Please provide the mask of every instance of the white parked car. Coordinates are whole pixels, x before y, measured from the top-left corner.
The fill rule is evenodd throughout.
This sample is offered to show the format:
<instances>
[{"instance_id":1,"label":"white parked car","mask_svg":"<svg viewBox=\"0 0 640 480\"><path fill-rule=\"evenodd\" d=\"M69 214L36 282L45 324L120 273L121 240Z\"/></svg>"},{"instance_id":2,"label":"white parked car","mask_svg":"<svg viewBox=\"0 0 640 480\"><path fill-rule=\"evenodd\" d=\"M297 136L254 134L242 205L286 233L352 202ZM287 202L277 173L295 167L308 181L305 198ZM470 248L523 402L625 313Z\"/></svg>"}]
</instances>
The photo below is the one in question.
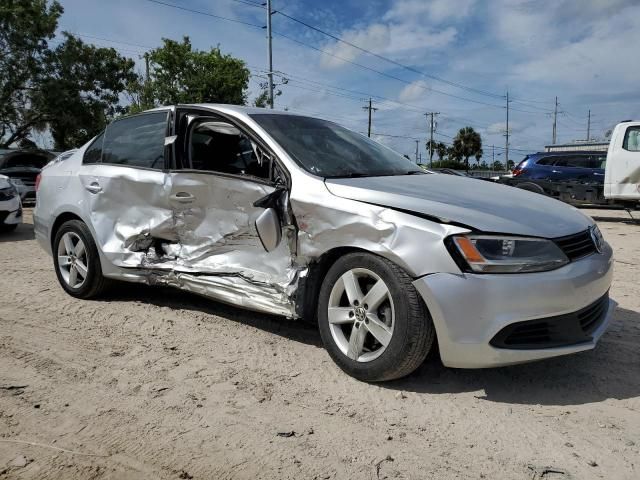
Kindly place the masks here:
<instances>
[{"instance_id":1,"label":"white parked car","mask_svg":"<svg viewBox=\"0 0 640 480\"><path fill-rule=\"evenodd\" d=\"M34 215L36 238L51 255L62 289L77 298L92 298L102 293L109 280L173 286L247 309L316 321L328 353L340 367L354 377L368 381L388 380L407 375L420 365L437 341L444 365L474 368L513 364L593 349L606 328L614 305L607 295L612 281L612 251L591 219L572 207L535 193L461 177L428 173L382 145L328 121L269 110L205 104L162 108L118 120L63 162L51 165L42 172Z\"/></svg>"},{"instance_id":2,"label":"white parked car","mask_svg":"<svg viewBox=\"0 0 640 480\"><path fill-rule=\"evenodd\" d=\"M0 233L15 230L22 220L22 209L20 197L18 190L9 177L0 174Z\"/></svg>"}]
</instances>

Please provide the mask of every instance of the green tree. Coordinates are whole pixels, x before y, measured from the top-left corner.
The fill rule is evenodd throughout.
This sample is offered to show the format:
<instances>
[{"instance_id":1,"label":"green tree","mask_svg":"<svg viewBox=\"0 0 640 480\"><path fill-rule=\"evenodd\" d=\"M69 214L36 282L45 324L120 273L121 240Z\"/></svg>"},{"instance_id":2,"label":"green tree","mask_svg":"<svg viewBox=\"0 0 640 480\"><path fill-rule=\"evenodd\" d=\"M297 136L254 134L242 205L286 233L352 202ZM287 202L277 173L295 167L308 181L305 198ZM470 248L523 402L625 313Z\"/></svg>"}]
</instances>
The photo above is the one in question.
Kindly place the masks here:
<instances>
[{"instance_id":1,"label":"green tree","mask_svg":"<svg viewBox=\"0 0 640 480\"><path fill-rule=\"evenodd\" d=\"M261 108L265 108L269 106L269 93L267 89L261 89L261 93L254 99L254 106L257 107Z\"/></svg>"},{"instance_id":2,"label":"green tree","mask_svg":"<svg viewBox=\"0 0 640 480\"><path fill-rule=\"evenodd\" d=\"M492 165L493 170L495 170L499 171L504 169L504 165L499 161L494 161Z\"/></svg>"},{"instance_id":3,"label":"green tree","mask_svg":"<svg viewBox=\"0 0 640 480\"><path fill-rule=\"evenodd\" d=\"M189 37L184 37L181 42L169 39L163 39L163 45L148 52L149 68L149 78L140 78L129 85L129 93L133 101L132 110L141 110L161 105L168 105L184 103L222 103L242 105L246 103L246 92L249 80L249 71L242 60L221 53L220 48L214 48L208 51L193 50Z\"/></svg>"},{"instance_id":4,"label":"green tree","mask_svg":"<svg viewBox=\"0 0 640 480\"><path fill-rule=\"evenodd\" d=\"M0 68L0 147L7 147L28 137L32 128L44 126L45 114L39 107L39 102L42 92L38 86L45 75L44 59L48 51L48 41L54 37L58 19L64 10L56 0L50 4L45 0L2 0L0 7Z\"/></svg>"},{"instance_id":5,"label":"green tree","mask_svg":"<svg viewBox=\"0 0 640 480\"><path fill-rule=\"evenodd\" d=\"M53 38L63 9L57 1L49 3L45 0L3 0L0 10L0 114L0 147L24 144L33 130L50 130L57 149L67 149L81 144L101 130L109 119L121 110L119 98L127 82L133 78L133 61L120 56L115 50L86 45L79 39L65 33L63 42L54 49L49 48L48 41Z\"/></svg>"},{"instance_id":6,"label":"green tree","mask_svg":"<svg viewBox=\"0 0 640 480\"><path fill-rule=\"evenodd\" d=\"M50 52L46 61L48 72L47 78L42 81L43 91L42 108L46 112L48 124L57 149L64 150L83 144L103 129L116 115L124 113L125 109L118 99L129 83L135 79L133 60L120 56L113 48L100 48L86 44L81 40L64 32L65 41Z\"/></svg>"},{"instance_id":7,"label":"green tree","mask_svg":"<svg viewBox=\"0 0 640 480\"><path fill-rule=\"evenodd\" d=\"M438 142L435 147L436 150L438 155L439 160L445 160L447 156L448 150L448 148L446 144L442 142Z\"/></svg>"},{"instance_id":8,"label":"green tree","mask_svg":"<svg viewBox=\"0 0 640 480\"><path fill-rule=\"evenodd\" d=\"M465 127L459 130L459 131L454 139L449 156L457 160L464 160L465 167L468 172L469 168L469 158L474 156L478 162L483 153L481 136L471 127Z\"/></svg>"}]
</instances>

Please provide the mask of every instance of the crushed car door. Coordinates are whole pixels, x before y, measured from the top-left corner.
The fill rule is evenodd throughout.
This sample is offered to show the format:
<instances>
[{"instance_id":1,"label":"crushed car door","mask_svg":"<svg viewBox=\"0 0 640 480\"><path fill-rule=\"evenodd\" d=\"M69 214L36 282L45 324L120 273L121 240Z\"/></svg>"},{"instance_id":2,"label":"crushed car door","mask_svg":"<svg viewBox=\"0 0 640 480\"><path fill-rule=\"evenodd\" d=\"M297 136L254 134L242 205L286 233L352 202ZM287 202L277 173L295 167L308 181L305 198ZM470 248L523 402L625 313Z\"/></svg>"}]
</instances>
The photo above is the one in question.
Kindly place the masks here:
<instances>
[{"instance_id":1,"label":"crushed car door","mask_svg":"<svg viewBox=\"0 0 640 480\"><path fill-rule=\"evenodd\" d=\"M170 178L166 171L165 159L169 150L165 145L165 138L168 131L170 111L166 110L136 115L118 120L109 125L104 133L87 150L79 175L84 191L84 197L97 243L104 254L111 263L119 267L171 269L175 258L171 256L171 247L177 240L174 227L173 212L169 204ZM102 141L102 148L97 144Z\"/></svg>"},{"instance_id":2,"label":"crushed car door","mask_svg":"<svg viewBox=\"0 0 640 480\"><path fill-rule=\"evenodd\" d=\"M207 113L203 115L186 111L178 111L176 124L179 130L175 148L178 164L172 172L170 201L174 214L180 250L175 264L175 280L180 287L210 296L226 302L257 310L292 316L294 312L293 301L298 274L294 259L295 228L290 213L288 198L288 181L284 170L256 135L246 133L228 121ZM277 233L264 243L259 236L255 221L264 221L266 216L261 217L267 209L277 217Z\"/></svg>"}]
</instances>

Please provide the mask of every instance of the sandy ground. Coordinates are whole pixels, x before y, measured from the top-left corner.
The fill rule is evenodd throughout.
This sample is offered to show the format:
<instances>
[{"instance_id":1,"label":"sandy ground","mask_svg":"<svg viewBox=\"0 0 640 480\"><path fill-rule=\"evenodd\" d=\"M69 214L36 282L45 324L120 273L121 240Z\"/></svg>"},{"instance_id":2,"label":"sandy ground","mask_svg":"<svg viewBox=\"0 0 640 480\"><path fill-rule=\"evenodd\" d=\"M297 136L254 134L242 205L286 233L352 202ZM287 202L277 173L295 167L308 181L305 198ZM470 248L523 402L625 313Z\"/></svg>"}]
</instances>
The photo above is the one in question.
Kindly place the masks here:
<instances>
[{"instance_id":1,"label":"sandy ground","mask_svg":"<svg viewBox=\"0 0 640 480\"><path fill-rule=\"evenodd\" d=\"M361 384L339 371L322 348L317 330L304 324L242 311L178 291L124 285L102 301L78 301L64 294L56 281L50 258L35 244L31 223L0 240L0 478L30 479L284 479L471 478L504 479L639 479L640 467L640 226L623 222L624 211L591 210L616 253L616 274L611 296L619 303L612 326L595 351L523 366L478 371L447 369L433 358L407 379L381 385Z\"/></svg>"}]
</instances>

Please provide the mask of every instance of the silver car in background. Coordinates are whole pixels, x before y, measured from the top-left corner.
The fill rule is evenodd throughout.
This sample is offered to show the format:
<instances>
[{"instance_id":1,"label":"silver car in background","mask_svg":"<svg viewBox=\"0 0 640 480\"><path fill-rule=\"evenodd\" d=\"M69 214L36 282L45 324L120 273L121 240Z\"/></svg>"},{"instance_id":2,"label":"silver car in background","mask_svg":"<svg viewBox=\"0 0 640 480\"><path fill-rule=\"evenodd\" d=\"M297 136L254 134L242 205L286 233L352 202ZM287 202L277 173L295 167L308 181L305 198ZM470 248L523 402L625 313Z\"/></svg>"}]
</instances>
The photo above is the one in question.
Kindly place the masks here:
<instances>
[{"instance_id":1,"label":"silver car in background","mask_svg":"<svg viewBox=\"0 0 640 480\"><path fill-rule=\"evenodd\" d=\"M436 341L445 366L475 368L514 364L592 349L607 327L614 305L607 295L612 281L612 251L590 218L557 200L505 186L454 176L427 173L388 148L326 120L261 109L205 104L162 108L119 119L62 163L52 164L42 172L34 216L36 237L53 258L55 271L64 290L80 299L101 295L110 280L172 286L244 308L317 322L324 345L335 362L350 375L365 381L385 381L407 375L422 363Z\"/></svg>"}]
</instances>

